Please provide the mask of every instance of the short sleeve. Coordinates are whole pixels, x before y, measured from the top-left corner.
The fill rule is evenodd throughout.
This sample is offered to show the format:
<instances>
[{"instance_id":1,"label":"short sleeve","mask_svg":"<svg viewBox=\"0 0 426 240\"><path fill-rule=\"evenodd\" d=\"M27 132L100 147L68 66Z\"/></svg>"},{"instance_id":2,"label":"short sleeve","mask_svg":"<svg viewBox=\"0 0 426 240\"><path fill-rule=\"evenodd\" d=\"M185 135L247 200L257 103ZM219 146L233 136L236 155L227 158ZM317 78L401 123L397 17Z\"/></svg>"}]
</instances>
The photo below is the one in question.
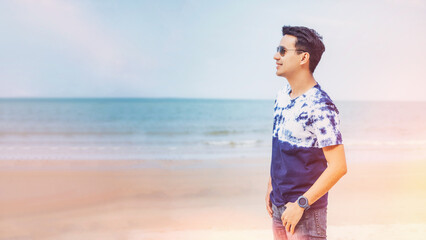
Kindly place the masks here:
<instances>
[{"instance_id":1,"label":"short sleeve","mask_svg":"<svg viewBox=\"0 0 426 240\"><path fill-rule=\"evenodd\" d=\"M328 146L337 145L344 143L342 137L340 130L340 123L339 112L336 106L331 102L324 102L315 106L315 107L312 111L311 119L314 133L317 139L315 146L321 148Z\"/></svg>"}]
</instances>

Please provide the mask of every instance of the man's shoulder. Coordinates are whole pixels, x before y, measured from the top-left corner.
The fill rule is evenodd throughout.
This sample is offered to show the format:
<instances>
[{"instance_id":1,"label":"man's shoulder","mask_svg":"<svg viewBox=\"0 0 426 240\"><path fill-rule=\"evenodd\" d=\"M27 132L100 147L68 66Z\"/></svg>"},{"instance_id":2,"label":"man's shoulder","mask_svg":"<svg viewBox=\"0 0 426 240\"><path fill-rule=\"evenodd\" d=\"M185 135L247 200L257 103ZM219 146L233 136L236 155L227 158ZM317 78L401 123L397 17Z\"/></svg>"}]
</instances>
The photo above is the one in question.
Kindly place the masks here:
<instances>
[{"instance_id":1,"label":"man's shoulder","mask_svg":"<svg viewBox=\"0 0 426 240\"><path fill-rule=\"evenodd\" d=\"M322 89L319 85L317 85L315 91L306 99L306 103L309 108L311 112L318 111L336 111L338 114L338 110L336 106L333 101L327 93L327 92Z\"/></svg>"}]
</instances>

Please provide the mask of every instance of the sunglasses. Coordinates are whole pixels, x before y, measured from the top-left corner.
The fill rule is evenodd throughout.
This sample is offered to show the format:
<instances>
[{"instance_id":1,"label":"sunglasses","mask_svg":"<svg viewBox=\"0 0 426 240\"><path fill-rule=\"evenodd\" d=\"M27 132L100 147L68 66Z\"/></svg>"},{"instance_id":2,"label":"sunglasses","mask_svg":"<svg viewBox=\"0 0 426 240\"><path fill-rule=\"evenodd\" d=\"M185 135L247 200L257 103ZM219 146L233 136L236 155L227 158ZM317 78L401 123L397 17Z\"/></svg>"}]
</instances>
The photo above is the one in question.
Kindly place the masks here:
<instances>
[{"instance_id":1,"label":"sunglasses","mask_svg":"<svg viewBox=\"0 0 426 240\"><path fill-rule=\"evenodd\" d=\"M279 54L283 57L285 55L286 51L291 51L304 52L304 50L294 49L286 49L282 46L278 46L277 48L277 52L279 52Z\"/></svg>"}]
</instances>

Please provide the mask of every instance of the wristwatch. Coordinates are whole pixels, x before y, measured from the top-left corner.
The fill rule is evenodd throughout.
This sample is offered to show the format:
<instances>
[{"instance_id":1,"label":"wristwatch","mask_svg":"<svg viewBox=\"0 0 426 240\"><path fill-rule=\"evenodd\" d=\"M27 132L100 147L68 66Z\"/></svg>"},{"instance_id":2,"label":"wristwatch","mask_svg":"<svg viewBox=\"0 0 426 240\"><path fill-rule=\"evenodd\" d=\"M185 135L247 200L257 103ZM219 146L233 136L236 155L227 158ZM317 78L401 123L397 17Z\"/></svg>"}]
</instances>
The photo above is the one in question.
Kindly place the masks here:
<instances>
[{"instance_id":1,"label":"wristwatch","mask_svg":"<svg viewBox=\"0 0 426 240\"><path fill-rule=\"evenodd\" d=\"M302 208L304 208L304 210L308 210L310 207L310 205L308 203L308 199L302 195L297 199L297 201L298 205Z\"/></svg>"}]
</instances>

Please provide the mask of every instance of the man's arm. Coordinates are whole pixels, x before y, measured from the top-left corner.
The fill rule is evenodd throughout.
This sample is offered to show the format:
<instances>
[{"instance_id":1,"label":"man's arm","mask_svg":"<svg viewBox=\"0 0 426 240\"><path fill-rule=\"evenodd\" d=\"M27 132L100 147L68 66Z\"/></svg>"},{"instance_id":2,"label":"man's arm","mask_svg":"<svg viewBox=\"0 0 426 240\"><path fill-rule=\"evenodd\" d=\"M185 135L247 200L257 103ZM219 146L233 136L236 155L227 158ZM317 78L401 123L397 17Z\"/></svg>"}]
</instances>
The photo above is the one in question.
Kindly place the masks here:
<instances>
[{"instance_id":1,"label":"man's arm","mask_svg":"<svg viewBox=\"0 0 426 240\"><path fill-rule=\"evenodd\" d=\"M337 182L341 177L347 173L347 169L346 162L343 144L337 145L329 146L322 148L326 159L328 163L328 166L316 181L309 189L308 191L303 194L308 200L309 205L311 205L315 202L331 189ZM286 204L286 209L280 218L283 220L283 224L286 228L286 230L291 232L293 235L295 227L299 221L303 214L304 209L299 206L296 202L290 202Z\"/></svg>"},{"instance_id":2,"label":"man's arm","mask_svg":"<svg viewBox=\"0 0 426 240\"><path fill-rule=\"evenodd\" d=\"M266 203L266 207L269 215L270 215L271 218L273 213L272 208L272 204L270 198L270 194L272 190L271 178L270 176L267 188L267 191L265 199Z\"/></svg>"},{"instance_id":3,"label":"man's arm","mask_svg":"<svg viewBox=\"0 0 426 240\"><path fill-rule=\"evenodd\" d=\"M337 183L339 179L347 173L346 158L345 160L344 145L335 145L322 148L326 159L328 163L328 166L325 170L311 187L308 191L303 194L308 200L310 206L325 194Z\"/></svg>"}]
</instances>

